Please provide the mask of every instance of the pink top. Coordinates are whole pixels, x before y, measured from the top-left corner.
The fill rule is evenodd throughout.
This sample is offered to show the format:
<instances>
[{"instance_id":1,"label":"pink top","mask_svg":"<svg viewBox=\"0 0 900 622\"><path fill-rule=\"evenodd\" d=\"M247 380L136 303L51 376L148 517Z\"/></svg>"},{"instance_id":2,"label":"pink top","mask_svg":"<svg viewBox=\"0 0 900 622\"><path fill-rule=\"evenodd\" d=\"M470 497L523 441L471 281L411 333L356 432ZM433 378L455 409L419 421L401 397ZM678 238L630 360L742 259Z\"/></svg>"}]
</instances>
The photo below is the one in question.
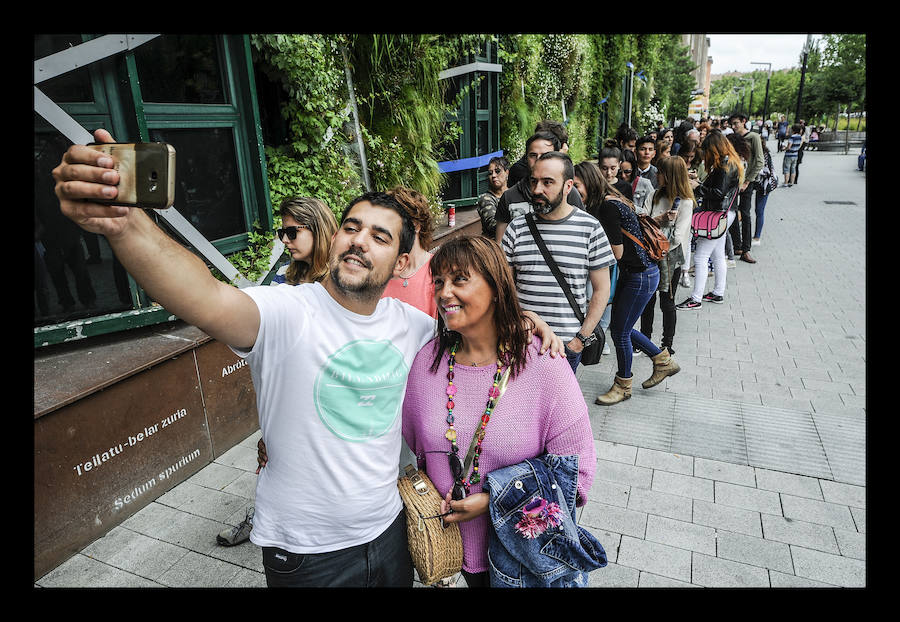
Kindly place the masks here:
<instances>
[{"instance_id":1,"label":"pink top","mask_svg":"<svg viewBox=\"0 0 900 622\"><path fill-rule=\"evenodd\" d=\"M579 476L577 488L577 506L584 505L593 480L596 466L595 446L586 404L578 383L565 357L539 354L540 341L536 336L528 350L526 366L518 376L511 378L487 425L480 458L481 482L472 485L470 494L481 492L485 476L493 470L516 464L547 452L559 455L579 455ZM425 345L415 358L409 376L403 410L402 432L407 443L441 495L445 496L453 484L447 454L451 446L446 437L448 352L445 352L437 374L430 371L437 344L436 339ZM455 405L453 410L458 438L460 461L464 459L485 408L497 365L470 367L457 362L454 367ZM489 570L487 558L490 517L486 514L460 524L464 552L463 569L472 574Z\"/></svg>"},{"instance_id":2,"label":"pink top","mask_svg":"<svg viewBox=\"0 0 900 622\"><path fill-rule=\"evenodd\" d=\"M434 290L430 266L431 254L429 253L426 261L409 279L391 278L381 298L392 297L407 303L436 318L438 313L434 296ZM407 285L403 286L406 280Z\"/></svg>"}]
</instances>

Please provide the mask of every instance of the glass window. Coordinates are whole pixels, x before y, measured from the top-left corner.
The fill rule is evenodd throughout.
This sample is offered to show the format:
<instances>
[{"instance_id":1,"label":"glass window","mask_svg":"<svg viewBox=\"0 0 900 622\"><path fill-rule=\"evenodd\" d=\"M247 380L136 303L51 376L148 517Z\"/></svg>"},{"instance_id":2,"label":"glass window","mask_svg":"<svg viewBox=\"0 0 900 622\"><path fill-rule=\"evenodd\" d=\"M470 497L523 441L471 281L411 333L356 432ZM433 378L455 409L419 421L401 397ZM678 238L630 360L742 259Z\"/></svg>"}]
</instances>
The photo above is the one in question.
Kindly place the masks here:
<instances>
[{"instance_id":1,"label":"glass window","mask_svg":"<svg viewBox=\"0 0 900 622\"><path fill-rule=\"evenodd\" d=\"M42 82L37 85L40 90L52 100L57 103L70 103L93 102L94 98L89 67L82 67ZM34 42L34 60L38 60L82 43L82 36L77 34L65 35L35 35Z\"/></svg>"},{"instance_id":2,"label":"glass window","mask_svg":"<svg viewBox=\"0 0 900 622\"><path fill-rule=\"evenodd\" d=\"M488 109L489 105L489 85L486 79L486 75L482 73L476 73L472 76L476 83L477 101L476 107L479 109L484 110Z\"/></svg>"},{"instance_id":3,"label":"glass window","mask_svg":"<svg viewBox=\"0 0 900 622\"><path fill-rule=\"evenodd\" d=\"M487 120L477 121L477 153L474 155L484 155L491 152L490 149L490 141L489 124Z\"/></svg>"},{"instance_id":4,"label":"glass window","mask_svg":"<svg viewBox=\"0 0 900 622\"><path fill-rule=\"evenodd\" d=\"M54 189L52 170L58 163L71 142L56 131L35 131L34 136L34 213L35 221L34 244L34 325L39 326L130 309L132 304L127 273L114 257L104 237L83 231L61 213ZM35 114L36 128L42 123Z\"/></svg>"},{"instance_id":5,"label":"glass window","mask_svg":"<svg viewBox=\"0 0 900 622\"><path fill-rule=\"evenodd\" d=\"M227 104L218 48L215 37L210 35L165 35L156 38L136 48L134 55L140 81L142 95L144 102L204 104Z\"/></svg>"},{"instance_id":6,"label":"glass window","mask_svg":"<svg viewBox=\"0 0 900 622\"><path fill-rule=\"evenodd\" d=\"M171 143L176 151L176 175L175 208L199 231L208 239L212 241L247 232L249 228L244 214L232 127L223 128L149 129L150 140Z\"/></svg>"}]
</instances>

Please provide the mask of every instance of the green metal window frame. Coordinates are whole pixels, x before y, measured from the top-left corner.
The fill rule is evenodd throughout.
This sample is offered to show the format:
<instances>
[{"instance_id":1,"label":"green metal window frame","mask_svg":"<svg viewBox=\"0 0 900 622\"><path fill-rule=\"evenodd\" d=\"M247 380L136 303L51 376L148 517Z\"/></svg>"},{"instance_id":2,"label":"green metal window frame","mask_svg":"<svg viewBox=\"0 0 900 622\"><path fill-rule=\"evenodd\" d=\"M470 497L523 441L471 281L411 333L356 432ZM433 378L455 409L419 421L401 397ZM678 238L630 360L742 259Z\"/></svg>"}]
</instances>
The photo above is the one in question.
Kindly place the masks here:
<instances>
[{"instance_id":1,"label":"green metal window frame","mask_svg":"<svg viewBox=\"0 0 900 622\"><path fill-rule=\"evenodd\" d=\"M89 65L94 101L89 103L58 103L61 108L89 131L102 127L108 128L118 140L149 140L150 129L172 128L185 129L223 127L232 129L246 232L210 242L224 256L247 248L251 229L256 222L264 229L271 229L273 222L253 68L249 35L215 35L228 104L162 104L143 101L134 54L131 50ZM128 276L133 306L131 310L84 318L34 328L34 348L175 320L175 316L149 300L145 292ZM94 35L82 35L86 42Z\"/></svg>"},{"instance_id":2,"label":"green metal window frame","mask_svg":"<svg viewBox=\"0 0 900 622\"><path fill-rule=\"evenodd\" d=\"M461 130L459 141L459 158L464 159L494 152L500 150L499 139L500 125L499 116L499 73L492 71L474 71L457 76L459 88L464 94L457 113L447 117L446 121L459 123ZM457 206L468 206L476 204L480 195L488 190L488 174L486 170L470 169L460 172L460 198L447 199ZM480 55L470 56L463 60L461 64L477 63L496 64L498 56L496 41L487 41ZM481 131L478 126L482 122L487 122L487 149L482 153L478 148ZM478 108L479 95L484 91L487 108Z\"/></svg>"}]
</instances>

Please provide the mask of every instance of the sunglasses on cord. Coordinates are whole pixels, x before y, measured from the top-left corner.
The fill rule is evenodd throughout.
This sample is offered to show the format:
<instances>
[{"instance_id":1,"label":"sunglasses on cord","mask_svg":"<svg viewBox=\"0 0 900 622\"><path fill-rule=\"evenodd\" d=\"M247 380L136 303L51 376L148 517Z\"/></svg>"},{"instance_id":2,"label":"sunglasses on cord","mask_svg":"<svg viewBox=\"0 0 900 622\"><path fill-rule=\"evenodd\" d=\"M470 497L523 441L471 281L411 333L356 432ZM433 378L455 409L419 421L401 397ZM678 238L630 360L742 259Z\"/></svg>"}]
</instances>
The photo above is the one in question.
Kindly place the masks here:
<instances>
[{"instance_id":1,"label":"sunglasses on cord","mask_svg":"<svg viewBox=\"0 0 900 622\"><path fill-rule=\"evenodd\" d=\"M295 240L298 233L300 229L309 229L309 227L304 225L300 225L298 226L293 226L282 228L277 229L276 232L279 240L287 234L288 239L292 241Z\"/></svg>"}]
</instances>

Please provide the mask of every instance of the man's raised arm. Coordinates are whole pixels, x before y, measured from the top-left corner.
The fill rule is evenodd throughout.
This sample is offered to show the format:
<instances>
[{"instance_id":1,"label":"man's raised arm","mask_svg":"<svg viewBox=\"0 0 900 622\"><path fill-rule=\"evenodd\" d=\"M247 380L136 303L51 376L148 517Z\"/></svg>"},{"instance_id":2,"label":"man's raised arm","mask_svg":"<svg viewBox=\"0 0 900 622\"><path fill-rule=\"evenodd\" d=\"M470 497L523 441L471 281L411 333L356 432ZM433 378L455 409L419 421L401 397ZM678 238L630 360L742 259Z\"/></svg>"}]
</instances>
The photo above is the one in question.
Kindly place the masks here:
<instances>
[{"instance_id":1,"label":"man's raised arm","mask_svg":"<svg viewBox=\"0 0 900 622\"><path fill-rule=\"evenodd\" d=\"M90 199L116 199L119 176L109 156L82 145L73 145L65 153L61 162L53 171L61 211L84 230L105 236L117 258L128 272L152 298L173 314L226 344L241 348L249 348L255 344L260 322L258 307L249 296L235 287L217 280L202 260L169 237L142 209L92 203ZM115 142L106 130L96 130L95 137L96 142Z\"/></svg>"}]
</instances>

